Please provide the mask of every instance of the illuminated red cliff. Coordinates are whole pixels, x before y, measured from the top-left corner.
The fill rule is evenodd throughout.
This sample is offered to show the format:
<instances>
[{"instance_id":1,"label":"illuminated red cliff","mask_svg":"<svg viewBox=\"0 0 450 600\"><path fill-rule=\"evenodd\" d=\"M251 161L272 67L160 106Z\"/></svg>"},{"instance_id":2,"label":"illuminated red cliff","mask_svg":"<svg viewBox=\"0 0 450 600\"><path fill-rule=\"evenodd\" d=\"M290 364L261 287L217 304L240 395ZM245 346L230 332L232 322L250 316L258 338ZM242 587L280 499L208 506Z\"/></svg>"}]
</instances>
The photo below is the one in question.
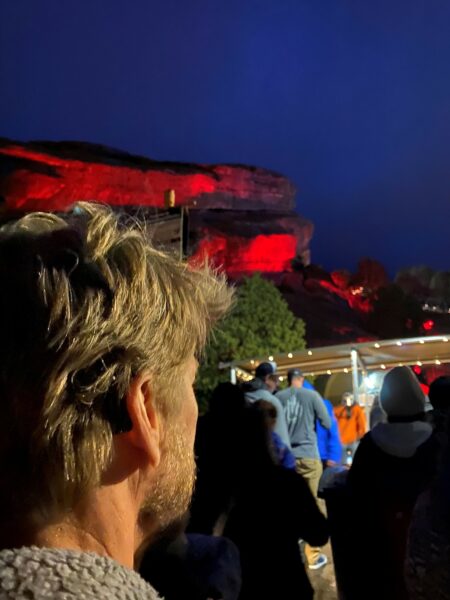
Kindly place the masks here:
<instances>
[{"instance_id":1,"label":"illuminated red cliff","mask_svg":"<svg viewBox=\"0 0 450 600\"><path fill-rule=\"evenodd\" d=\"M0 139L0 196L2 200L2 210L8 212L39 210L48 211L64 211L80 200L102 201L116 208L146 207L150 211L164 208L164 192L168 189L175 189L177 205L189 208L189 246L193 259L206 256L218 266L222 266L232 277L255 271L276 272L290 271L292 259L299 256L307 263L313 226L295 212L295 188L287 178L265 169L236 165L201 165L156 161L97 145L74 142L32 142L24 144Z\"/></svg>"}]
</instances>

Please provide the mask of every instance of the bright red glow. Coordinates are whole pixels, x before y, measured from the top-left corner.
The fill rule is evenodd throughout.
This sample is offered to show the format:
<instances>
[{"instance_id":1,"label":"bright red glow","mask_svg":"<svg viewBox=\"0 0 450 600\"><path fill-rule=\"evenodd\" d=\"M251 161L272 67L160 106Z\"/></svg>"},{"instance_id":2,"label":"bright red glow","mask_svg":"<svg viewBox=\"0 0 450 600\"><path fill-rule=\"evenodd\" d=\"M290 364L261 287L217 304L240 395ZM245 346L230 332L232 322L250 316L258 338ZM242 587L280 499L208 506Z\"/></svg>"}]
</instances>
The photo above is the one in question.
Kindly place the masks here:
<instances>
[{"instance_id":1,"label":"bright red glow","mask_svg":"<svg viewBox=\"0 0 450 600\"><path fill-rule=\"evenodd\" d=\"M416 365L415 364L412 368L413 370L416 374L417 375L421 374L422 370L422 368L420 366Z\"/></svg>"},{"instance_id":2,"label":"bright red glow","mask_svg":"<svg viewBox=\"0 0 450 600\"><path fill-rule=\"evenodd\" d=\"M350 307L361 312L368 313L373 309L372 305L369 299L362 296L360 292L353 294L353 288L341 289L332 283L323 279L318 281L322 287L328 290L337 295L343 299L346 300Z\"/></svg>"},{"instance_id":3,"label":"bright red glow","mask_svg":"<svg viewBox=\"0 0 450 600\"><path fill-rule=\"evenodd\" d=\"M176 190L176 205L212 208L228 208L237 201L239 208L276 205L280 209L293 209L296 188L284 177L263 169L224 165L214 165L207 167L195 165L175 165L144 159L135 164L116 162L112 158L110 164L94 158L85 161L36 150L26 146L10 144L0 146L0 155L9 156L26 161L22 169L19 164L10 174L3 176L0 185L0 194L5 200L5 207L14 210L25 210L64 211L78 201L102 201L113 206L141 206L164 207L164 191L171 189ZM210 194L214 194L213 206L208 198ZM85 145L88 153L91 145Z\"/></svg>"},{"instance_id":4,"label":"bright red glow","mask_svg":"<svg viewBox=\"0 0 450 600\"><path fill-rule=\"evenodd\" d=\"M232 275L248 272L282 272L291 270L291 262L296 255L297 239L295 235L283 234L276 234L272 235L260 235L250 239L234 236L215 236L208 239L201 240L195 253L191 258L192 263L204 262L207 257L214 266L224 269L227 274Z\"/></svg>"},{"instance_id":5,"label":"bright red glow","mask_svg":"<svg viewBox=\"0 0 450 600\"><path fill-rule=\"evenodd\" d=\"M422 326L425 331L428 331L432 330L435 324L433 320L430 319L423 322Z\"/></svg>"},{"instance_id":6,"label":"bright red glow","mask_svg":"<svg viewBox=\"0 0 450 600\"><path fill-rule=\"evenodd\" d=\"M421 388L424 394L425 395L427 396L429 392L429 386L427 384L420 382L419 383Z\"/></svg>"},{"instance_id":7,"label":"bright red glow","mask_svg":"<svg viewBox=\"0 0 450 600\"><path fill-rule=\"evenodd\" d=\"M3 178L0 194L5 198L7 208L14 210L43 210L65 211L77 201L97 200L115 206L141 206L164 207L164 192L168 189L176 189L176 202L180 205L195 205L194 199L215 192L219 183L212 172L211 176L200 173L181 173L149 169L145 171L135 168L99 163L89 163L72 159L66 160L58 157L31 151L24 148L14 146L1 149L0 154L4 154L27 159L50 168L49 174L27 170L16 169L10 176Z\"/></svg>"}]
</instances>

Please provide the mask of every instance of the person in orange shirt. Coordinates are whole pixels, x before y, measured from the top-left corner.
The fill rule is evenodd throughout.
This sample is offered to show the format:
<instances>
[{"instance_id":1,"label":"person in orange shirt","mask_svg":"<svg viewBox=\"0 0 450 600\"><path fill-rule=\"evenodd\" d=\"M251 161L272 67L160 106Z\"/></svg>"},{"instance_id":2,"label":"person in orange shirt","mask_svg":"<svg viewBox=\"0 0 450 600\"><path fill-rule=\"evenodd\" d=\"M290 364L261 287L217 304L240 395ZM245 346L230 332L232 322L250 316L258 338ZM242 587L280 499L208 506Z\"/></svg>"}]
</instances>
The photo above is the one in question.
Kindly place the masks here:
<instances>
[{"instance_id":1,"label":"person in orange shirt","mask_svg":"<svg viewBox=\"0 0 450 600\"><path fill-rule=\"evenodd\" d=\"M347 392L343 396L342 405L334 408L334 413L338 423L339 432L342 445L342 464L351 465L353 456L360 440L366 434L366 420L364 412L361 406L353 402L353 395Z\"/></svg>"}]
</instances>

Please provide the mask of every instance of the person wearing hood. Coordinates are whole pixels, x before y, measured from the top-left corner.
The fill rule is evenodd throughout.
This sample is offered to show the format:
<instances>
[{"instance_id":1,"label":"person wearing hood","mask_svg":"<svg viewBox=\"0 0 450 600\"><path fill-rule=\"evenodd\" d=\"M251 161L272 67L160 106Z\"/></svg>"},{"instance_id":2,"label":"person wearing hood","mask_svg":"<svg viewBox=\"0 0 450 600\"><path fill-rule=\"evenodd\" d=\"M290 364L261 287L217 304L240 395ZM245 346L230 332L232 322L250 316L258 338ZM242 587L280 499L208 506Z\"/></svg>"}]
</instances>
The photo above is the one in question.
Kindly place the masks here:
<instances>
[{"instance_id":1,"label":"person wearing hood","mask_svg":"<svg viewBox=\"0 0 450 600\"><path fill-rule=\"evenodd\" d=\"M276 422L273 430L281 439L288 449L291 449L290 439L284 411L280 400L274 395L277 387L276 376L277 365L273 362L264 362L259 364L255 371L255 378L249 382L244 383L241 387L244 392L246 401L252 404L262 400L270 403L276 408L277 414Z\"/></svg>"},{"instance_id":2,"label":"person wearing hood","mask_svg":"<svg viewBox=\"0 0 450 600\"><path fill-rule=\"evenodd\" d=\"M387 422L380 423L363 438L357 450L349 473L348 484L354 499L355 512L366 522L364 538L358 534L360 570L368 569L365 575L371 579L371 597L400 600L407 597L403 573L403 567L406 550L407 534L413 509L419 495L430 485L435 473L438 447L430 424L425 421L425 397L417 379L409 367L396 367L385 376L380 395L381 405L386 414ZM369 573L373 565L377 563L377 577L375 582Z\"/></svg>"}]
</instances>

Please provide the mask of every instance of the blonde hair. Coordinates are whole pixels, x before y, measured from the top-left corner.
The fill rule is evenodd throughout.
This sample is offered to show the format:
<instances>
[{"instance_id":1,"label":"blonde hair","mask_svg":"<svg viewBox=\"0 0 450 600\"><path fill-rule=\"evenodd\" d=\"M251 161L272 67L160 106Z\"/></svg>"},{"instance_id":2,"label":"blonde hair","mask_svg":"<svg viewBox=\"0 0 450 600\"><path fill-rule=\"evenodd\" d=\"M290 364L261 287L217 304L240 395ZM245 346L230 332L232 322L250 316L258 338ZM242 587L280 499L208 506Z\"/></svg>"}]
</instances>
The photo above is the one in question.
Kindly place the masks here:
<instances>
[{"instance_id":1,"label":"blonde hair","mask_svg":"<svg viewBox=\"0 0 450 600\"><path fill-rule=\"evenodd\" d=\"M0 229L0 276L2 283L0 298L0 404L3 413L0 422L0 493L3 510L20 510L22 515L49 516L52 512L69 509L86 490L98 486L111 457L113 435L132 428L123 400L133 377L145 370L151 375L159 410L167 417L178 408L176 394L171 393L182 366L192 353L200 354L213 324L226 313L232 300L232 292L223 279L206 268L195 270L153 247L139 227L122 227L110 209L90 203L79 203L71 214L60 216L43 213L32 213Z\"/></svg>"}]
</instances>

